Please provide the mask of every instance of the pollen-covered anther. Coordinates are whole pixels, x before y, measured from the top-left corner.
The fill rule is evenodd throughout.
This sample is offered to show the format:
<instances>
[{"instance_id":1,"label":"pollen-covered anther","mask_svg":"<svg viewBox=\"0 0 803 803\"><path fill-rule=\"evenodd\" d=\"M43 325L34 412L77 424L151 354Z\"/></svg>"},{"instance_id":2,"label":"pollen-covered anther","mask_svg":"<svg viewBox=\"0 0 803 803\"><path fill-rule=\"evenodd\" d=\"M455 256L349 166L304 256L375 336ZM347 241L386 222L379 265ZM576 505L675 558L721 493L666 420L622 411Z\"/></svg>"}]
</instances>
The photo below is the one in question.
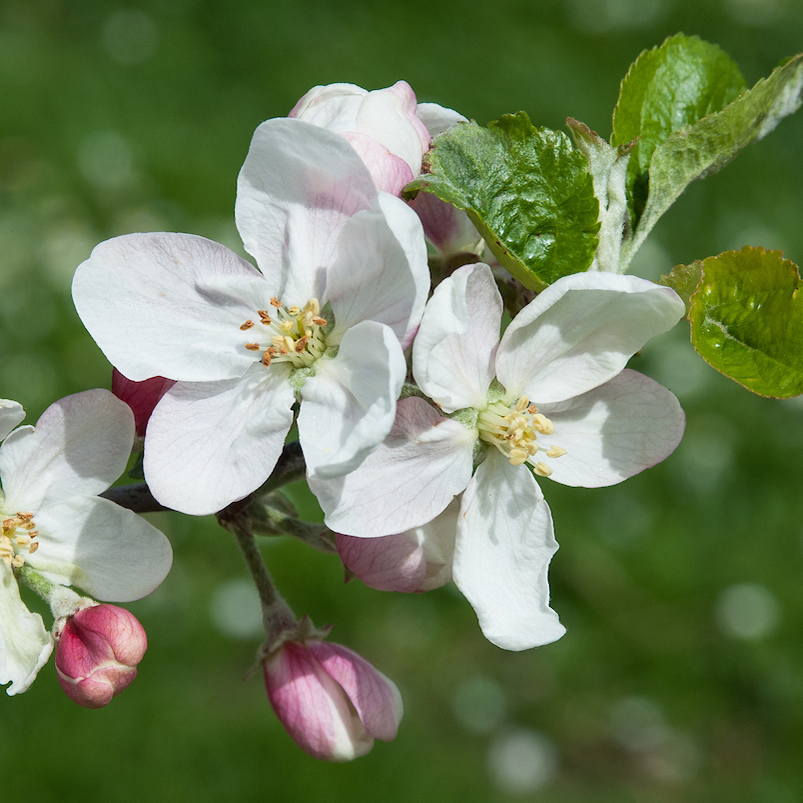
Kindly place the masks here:
<instances>
[{"instance_id":1,"label":"pollen-covered anther","mask_svg":"<svg viewBox=\"0 0 803 803\"><path fill-rule=\"evenodd\" d=\"M276 297L272 297L270 301L271 305L276 308L280 308L282 305L278 298Z\"/></svg>"},{"instance_id":2,"label":"pollen-covered anther","mask_svg":"<svg viewBox=\"0 0 803 803\"><path fill-rule=\"evenodd\" d=\"M254 326L254 322L253 321L249 319L244 322L240 327L240 329L244 331L249 329L253 327Z\"/></svg>"},{"instance_id":3,"label":"pollen-covered anther","mask_svg":"<svg viewBox=\"0 0 803 803\"><path fill-rule=\"evenodd\" d=\"M271 318L268 312L264 310L258 310L257 313L260 319L260 322L265 325L271 325Z\"/></svg>"},{"instance_id":4,"label":"pollen-covered anther","mask_svg":"<svg viewBox=\"0 0 803 803\"><path fill-rule=\"evenodd\" d=\"M327 325L327 320L317 316L312 318L312 323L313 323L317 326L322 327Z\"/></svg>"},{"instance_id":5,"label":"pollen-covered anther","mask_svg":"<svg viewBox=\"0 0 803 803\"><path fill-rule=\"evenodd\" d=\"M260 349L260 347L259 343L248 343L245 345L246 349L253 351L256 351Z\"/></svg>"}]
</instances>

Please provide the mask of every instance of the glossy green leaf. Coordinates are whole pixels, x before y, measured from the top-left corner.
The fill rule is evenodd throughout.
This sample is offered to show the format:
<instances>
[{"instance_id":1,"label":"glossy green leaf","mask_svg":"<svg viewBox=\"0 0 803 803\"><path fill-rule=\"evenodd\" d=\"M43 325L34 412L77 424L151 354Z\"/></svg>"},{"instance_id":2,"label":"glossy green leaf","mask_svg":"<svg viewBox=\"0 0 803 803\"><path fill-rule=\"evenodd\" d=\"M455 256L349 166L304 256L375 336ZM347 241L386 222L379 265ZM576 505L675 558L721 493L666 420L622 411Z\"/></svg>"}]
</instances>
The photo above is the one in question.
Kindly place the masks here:
<instances>
[{"instance_id":1,"label":"glossy green leaf","mask_svg":"<svg viewBox=\"0 0 803 803\"><path fill-rule=\"evenodd\" d=\"M628 190L635 224L641 215L648 196L650 164L654 150L674 132L722 109L748 88L736 63L720 48L697 37L678 34L665 40L661 46L642 53L631 67L621 84L620 95L614 111L612 145L623 145L636 140L628 167Z\"/></svg>"},{"instance_id":2,"label":"glossy green leaf","mask_svg":"<svg viewBox=\"0 0 803 803\"><path fill-rule=\"evenodd\" d=\"M679 196L690 182L718 171L750 143L759 140L772 131L782 119L799 109L803 97L803 54L799 54L774 70L767 79L763 79L724 109L672 134L654 150L649 169L649 193L646 205L635 232L622 246L622 263L625 267L659 218Z\"/></svg>"},{"instance_id":3,"label":"glossy green leaf","mask_svg":"<svg viewBox=\"0 0 803 803\"><path fill-rule=\"evenodd\" d=\"M505 116L485 128L473 123L459 123L435 139L433 148L425 159L425 174L408 187L408 191L423 189L466 211L486 241L497 260L529 289L540 289L563 276L587 270L592 261L598 244L599 208L585 158L563 133L534 127L524 112Z\"/></svg>"},{"instance_id":4,"label":"glossy green leaf","mask_svg":"<svg viewBox=\"0 0 803 803\"><path fill-rule=\"evenodd\" d=\"M797 266L778 252L748 246L737 252L730 251L689 266L693 272L699 270L701 278L690 299L691 340L698 352L710 365L757 394L770 397L788 398L803 393L803 295Z\"/></svg>"}]
</instances>

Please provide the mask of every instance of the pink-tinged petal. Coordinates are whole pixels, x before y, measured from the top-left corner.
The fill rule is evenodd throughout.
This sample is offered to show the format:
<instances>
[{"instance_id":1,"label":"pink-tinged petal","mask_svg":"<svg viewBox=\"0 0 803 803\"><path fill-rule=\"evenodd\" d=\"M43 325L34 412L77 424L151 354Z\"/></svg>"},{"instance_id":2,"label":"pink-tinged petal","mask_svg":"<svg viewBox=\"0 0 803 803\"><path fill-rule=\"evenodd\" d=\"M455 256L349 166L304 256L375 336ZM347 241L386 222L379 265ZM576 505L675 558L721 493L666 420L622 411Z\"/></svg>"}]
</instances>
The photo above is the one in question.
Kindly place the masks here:
<instances>
[{"instance_id":1,"label":"pink-tinged petal","mask_svg":"<svg viewBox=\"0 0 803 803\"><path fill-rule=\"evenodd\" d=\"M462 267L438 285L427 305L413 348L413 373L421 389L448 413L467 407L482 409L487 403L487 392L494 375L494 358L499 339L502 310L502 301L489 267L482 263Z\"/></svg>"},{"instance_id":2,"label":"pink-tinged petal","mask_svg":"<svg viewBox=\"0 0 803 803\"><path fill-rule=\"evenodd\" d=\"M314 87L299 100L287 117L302 119L309 123L341 133L355 129L357 116L362 99L368 94L367 90L350 83L335 83L327 85Z\"/></svg>"},{"instance_id":3,"label":"pink-tinged petal","mask_svg":"<svg viewBox=\"0 0 803 803\"><path fill-rule=\"evenodd\" d=\"M410 204L421 220L426 238L433 245L440 255L445 257L459 253L478 253L483 241L481 236L464 211L460 210L429 192L421 191Z\"/></svg>"},{"instance_id":4,"label":"pink-tinged petal","mask_svg":"<svg viewBox=\"0 0 803 803\"><path fill-rule=\"evenodd\" d=\"M299 436L304 454L309 478L331 479L352 472L385 438L393 425L398 397L406 374L406 364L402 350L391 328L373 321L364 321L346 331L335 359L319 359L315 365L315 375L307 379L302 390L302 401L298 420Z\"/></svg>"},{"instance_id":5,"label":"pink-tinged petal","mask_svg":"<svg viewBox=\"0 0 803 803\"><path fill-rule=\"evenodd\" d=\"M101 243L77 269L73 282L73 300L84 325L112 364L130 380L141 381L158 375L182 381L214 381L240 376L248 368L250 356L243 346L248 339L239 326L255 314L252 298L261 294L266 305L271 295L263 277L254 267L222 245L198 236L185 234L151 233L126 235Z\"/></svg>"},{"instance_id":6,"label":"pink-tinged petal","mask_svg":"<svg viewBox=\"0 0 803 803\"><path fill-rule=\"evenodd\" d=\"M138 382L131 381L114 368L112 374L112 392L129 406L134 414L136 433L140 437L144 436L148 421L153 410L158 402L176 381L160 377L156 377Z\"/></svg>"},{"instance_id":7,"label":"pink-tinged petal","mask_svg":"<svg viewBox=\"0 0 803 803\"><path fill-rule=\"evenodd\" d=\"M587 272L562 278L551 285L517 315L504 333L497 356L497 377L506 390L508 400L514 400L524 395L543 404L562 401L597 387L620 373L631 356L651 338L672 328L684 314L685 306L674 291L637 277L598 272Z\"/></svg>"},{"instance_id":8,"label":"pink-tinged petal","mask_svg":"<svg viewBox=\"0 0 803 803\"><path fill-rule=\"evenodd\" d=\"M567 454L553 460L539 454L538 459L544 461L553 471L549 478L567 486L602 487L618 483L666 459L680 443L685 425L685 416L676 397L667 389L640 373L626 369L615 378L595 389L551 408L548 404L538 408L555 424L555 435L539 437L547 445L555 445L567 450Z\"/></svg>"},{"instance_id":9,"label":"pink-tinged petal","mask_svg":"<svg viewBox=\"0 0 803 803\"><path fill-rule=\"evenodd\" d=\"M479 467L463 496L453 567L454 582L476 611L482 632L489 641L504 649L518 651L549 643L561 637L566 631L549 605L548 565L558 546L554 538L550 511L530 471L524 466L514 466L494 449Z\"/></svg>"},{"instance_id":10,"label":"pink-tinged petal","mask_svg":"<svg viewBox=\"0 0 803 803\"><path fill-rule=\"evenodd\" d=\"M416 97L411 87L404 81L399 81L391 87L370 92L364 97L358 112L356 131L370 135L387 147L389 151L404 159L409 165L414 175L420 174L423 154L429 149L430 135L426 127L416 114L417 104Z\"/></svg>"},{"instance_id":11,"label":"pink-tinged petal","mask_svg":"<svg viewBox=\"0 0 803 803\"><path fill-rule=\"evenodd\" d=\"M115 602L126 602L142 598L156 589L168 574L172 564L172 548L164 534L136 514L106 499L97 497L79 497L55 503L46 503L36 515L35 522L39 532L39 550L26 557L26 562L52 582L81 588L95 598Z\"/></svg>"},{"instance_id":12,"label":"pink-tinged petal","mask_svg":"<svg viewBox=\"0 0 803 803\"><path fill-rule=\"evenodd\" d=\"M307 753L318 759L333 761L348 761L368 753L373 745L373 739L366 731L343 689L326 671L307 646L294 642L288 642L264 662L264 673L267 692L272 706L278 718L293 740Z\"/></svg>"},{"instance_id":13,"label":"pink-tinged petal","mask_svg":"<svg viewBox=\"0 0 803 803\"><path fill-rule=\"evenodd\" d=\"M417 116L424 124L432 138L437 136L458 123L463 122L468 122L467 118L457 112L434 103L418 103L416 112Z\"/></svg>"},{"instance_id":14,"label":"pink-tinged petal","mask_svg":"<svg viewBox=\"0 0 803 803\"><path fill-rule=\"evenodd\" d=\"M378 590L410 593L418 591L427 574L427 563L423 548L405 533L374 538L362 538L340 534L336 535L336 548L343 563L363 582L370 587Z\"/></svg>"},{"instance_id":15,"label":"pink-tinged petal","mask_svg":"<svg viewBox=\"0 0 803 803\"><path fill-rule=\"evenodd\" d=\"M400 157L392 153L381 143L369 135L352 132L346 132L342 135L358 153L368 169L378 190L396 196L400 194L402 189L415 177L409 165Z\"/></svg>"},{"instance_id":16,"label":"pink-tinged petal","mask_svg":"<svg viewBox=\"0 0 803 803\"><path fill-rule=\"evenodd\" d=\"M34 681L38 672L47 661L53 649L53 640L45 628L41 615L29 612L20 597L18 587L12 569L0 560L0 685L11 684L6 691L9 696L25 692Z\"/></svg>"},{"instance_id":17,"label":"pink-tinged petal","mask_svg":"<svg viewBox=\"0 0 803 803\"><path fill-rule=\"evenodd\" d=\"M403 714L402 700L396 685L358 654L338 644L311 641L308 646L313 655L320 663L326 672L342 687L355 709L365 729L372 737L387 741L393 740L396 736L399 723Z\"/></svg>"},{"instance_id":18,"label":"pink-tinged petal","mask_svg":"<svg viewBox=\"0 0 803 803\"><path fill-rule=\"evenodd\" d=\"M125 470L134 440L134 419L130 408L107 390L95 389L68 396L54 403L44 412L34 428L21 427L7 437L0 448L0 468L7 509L36 512L44 499L55 501L75 496L96 495L110 486Z\"/></svg>"},{"instance_id":19,"label":"pink-tinged petal","mask_svg":"<svg viewBox=\"0 0 803 803\"><path fill-rule=\"evenodd\" d=\"M302 306L311 298L323 299L326 287L326 270L332 259L343 224L358 211L370 208L376 195L376 189L369 172L357 153L341 136L297 119L280 118L266 121L257 128L238 180L238 191L235 212L237 225L247 251L253 255L279 299L288 306L295 304Z\"/></svg>"},{"instance_id":20,"label":"pink-tinged petal","mask_svg":"<svg viewBox=\"0 0 803 803\"><path fill-rule=\"evenodd\" d=\"M399 199L383 193L379 195L372 209L358 213L345 224L338 244L336 257L329 271L327 297L335 316L335 326L326 342L337 344L346 331L361 321L370 320L377 321L390 327L405 348L411 341L421 319L430 285L430 277L425 244L420 221L408 205Z\"/></svg>"},{"instance_id":21,"label":"pink-tinged petal","mask_svg":"<svg viewBox=\"0 0 803 803\"><path fill-rule=\"evenodd\" d=\"M10 400L0 399L0 442L25 418L25 413L22 407L18 402Z\"/></svg>"},{"instance_id":22,"label":"pink-tinged petal","mask_svg":"<svg viewBox=\"0 0 803 803\"><path fill-rule=\"evenodd\" d=\"M242 379L216 383L177 383L166 393L153 412L146 433L144 463L145 475L153 495L165 506L193 515L204 515L216 512L232 502L243 498L260 486L267 478L275 465L292 422L293 391L288 381L289 369L286 364L276 364L266 368L257 362Z\"/></svg>"},{"instance_id":23,"label":"pink-tinged petal","mask_svg":"<svg viewBox=\"0 0 803 803\"><path fill-rule=\"evenodd\" d=\"M137 666L142 659L147 648L146 633L137 619L127 610L111 605L98 605L80 611L67 620L56 649L55 661L59 682L68 697L80 705L93 709L103 707L130 685L137 675Z\"/></svg>"},{"instance_id":24,"label":"pink-tinged petal","mask_svg":"<svg viewBox=\"0 0 803 803\"><path fill-rule=\"evenodd\" d=\"M429 522L444 510L454 496L463 490L471 477L473 448L478 434L459 423L442 417L422 398L407 398L398 402L395 422L386 440L353 472L336 480L310 479L310 485L326 514L326 524L336 532L363 537L374 537L401 533Z\"/></svg>"},{"instance_id":25,"label":"pink-tinged petal","mask_svg":"<svg viewBox=\"0 0 803 803\"><path fill-rule=\"evenodd\" d=\"M457 495L443 512L426 524L408 531L407 535L421 545L427 562L427 571L419 591L429 591L444 585L452 580L452 568L456 539L458 518L460 513L462 497Z\"/></svg>"}]
</instances>

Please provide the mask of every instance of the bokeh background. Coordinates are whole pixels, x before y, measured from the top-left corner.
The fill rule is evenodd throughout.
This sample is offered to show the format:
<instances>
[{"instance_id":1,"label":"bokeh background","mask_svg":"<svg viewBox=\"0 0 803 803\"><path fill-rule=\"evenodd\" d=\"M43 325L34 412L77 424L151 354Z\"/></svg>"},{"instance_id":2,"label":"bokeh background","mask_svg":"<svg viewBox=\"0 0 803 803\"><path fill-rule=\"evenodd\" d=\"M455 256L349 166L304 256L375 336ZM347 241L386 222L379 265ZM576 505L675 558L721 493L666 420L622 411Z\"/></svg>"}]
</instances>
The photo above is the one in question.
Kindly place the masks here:
<instances>
[{"instance_id":1,"label":"bokeh background","mask_svg":"<svg viewBox=\"0 0 803 803\"><path fill-rule=\"evenodd\" d=\"M271 539L263 548L276 579L297 612L336 626L332 638L359 651L398 682L407 710L397 741L350 765L321 765L298 750L273 718L259 675L246 678L260 640L256 602L233 540L211 520L164 514L152 518L173 540L175 569L156 594L130 606L148 630L150 647L135 684L103 711L83 711L61 693L51 661L26 695L0 699L3 801L217 800L540 801L547 803L677 801L788 803L803 800L803 404L758 399L717 374L694 355L683 324L631 362L675 391L688 413L688 433L676 453L663 464L616 488L586 491L545 483L561 547L551 567L552 600L569 632L557 644L519 654L505 653L483 640L470 607L452 587L416 596L384 594L344 580L340 563L287 539ZM483 123L523 108L537 124L559 129L573 115L608 137L619 81L638 53L680 30L719 43L738 61L750 85L803 46L803 5L797 0L406 0L394 4L372 0L139 0L3 0L0 4L0 395L22 401L32 423L52 400L93 386L109 387L110 369L73 311L68 293L72 273L97 242L122 233L151 230L192 231L240 248L233 218L235 179L257 123L286 113L309 87L337 80L378 89L404 77L423 100L440 102ZM782 250L798 264L803 258L803 114L795 116L717 175L690 187L660 223L637 259L634 271L651 279L681 263L749 244ZM309 516L316 511L302 485L290 493Z\"/></svg>"}]
</instances>

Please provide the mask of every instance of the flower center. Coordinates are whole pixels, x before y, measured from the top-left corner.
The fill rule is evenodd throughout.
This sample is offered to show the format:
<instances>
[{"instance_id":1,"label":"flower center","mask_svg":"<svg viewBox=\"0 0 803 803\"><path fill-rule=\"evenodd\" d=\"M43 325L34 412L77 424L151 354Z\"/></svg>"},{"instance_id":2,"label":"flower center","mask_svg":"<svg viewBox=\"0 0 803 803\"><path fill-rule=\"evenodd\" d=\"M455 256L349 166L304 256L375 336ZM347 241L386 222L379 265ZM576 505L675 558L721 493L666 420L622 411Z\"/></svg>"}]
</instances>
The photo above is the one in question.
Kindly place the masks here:
<instances>
[{"instance_id":1,"label":"flower center","mask_svg":"<svg viewBox=\"0 0 803 803\"><path fill-rule=\"evenodd\" d=\"M0 558L10 567L19 569L25 562L26 555L32 554L39 548L39 543L35 540L38 532L34 523L32 513L19 512L14 516L2 519L2 532L0 536Z\"/></svg>"},{"instance_id":2,"label":"flower center","mask_svg":"<svg viewBox=\"0 0 803 803\"><path fill-rule=\"evenodd\" d=\"M261 363L267 367L273 362L290 362L294 368L310 367L324 352L327 346L320 330L327 324L326 320L320 317L320 303L316 298L311 299L301 308L294 306L286 307L275 297L271 299L272 310L257 310L258 321L248 319L239 327L243 331L248 331L252 339L244 345L250 351L261 352Z\"/></svg>"},{"instance_id":3,"label":"flower center","mask_svg":"<svg viewBox=\"0 0 803 803\"><path fill-rule=\"evenodd\" d=\"M512 408L501 401L493 402L480 412L477 421L480 439L485 442L494 446L508 458L511 464L520 465L529 461L537 475L547 477L554 471L545 463L536 459L540 453L549 458L557 458L567 453L565 449L555 445L544 445L538 441L538 436L553 436L555 429L553 422L542 414L538 413L535 406L530 406L528 398L523 395Z\"/></svg>"}]
</instances>

